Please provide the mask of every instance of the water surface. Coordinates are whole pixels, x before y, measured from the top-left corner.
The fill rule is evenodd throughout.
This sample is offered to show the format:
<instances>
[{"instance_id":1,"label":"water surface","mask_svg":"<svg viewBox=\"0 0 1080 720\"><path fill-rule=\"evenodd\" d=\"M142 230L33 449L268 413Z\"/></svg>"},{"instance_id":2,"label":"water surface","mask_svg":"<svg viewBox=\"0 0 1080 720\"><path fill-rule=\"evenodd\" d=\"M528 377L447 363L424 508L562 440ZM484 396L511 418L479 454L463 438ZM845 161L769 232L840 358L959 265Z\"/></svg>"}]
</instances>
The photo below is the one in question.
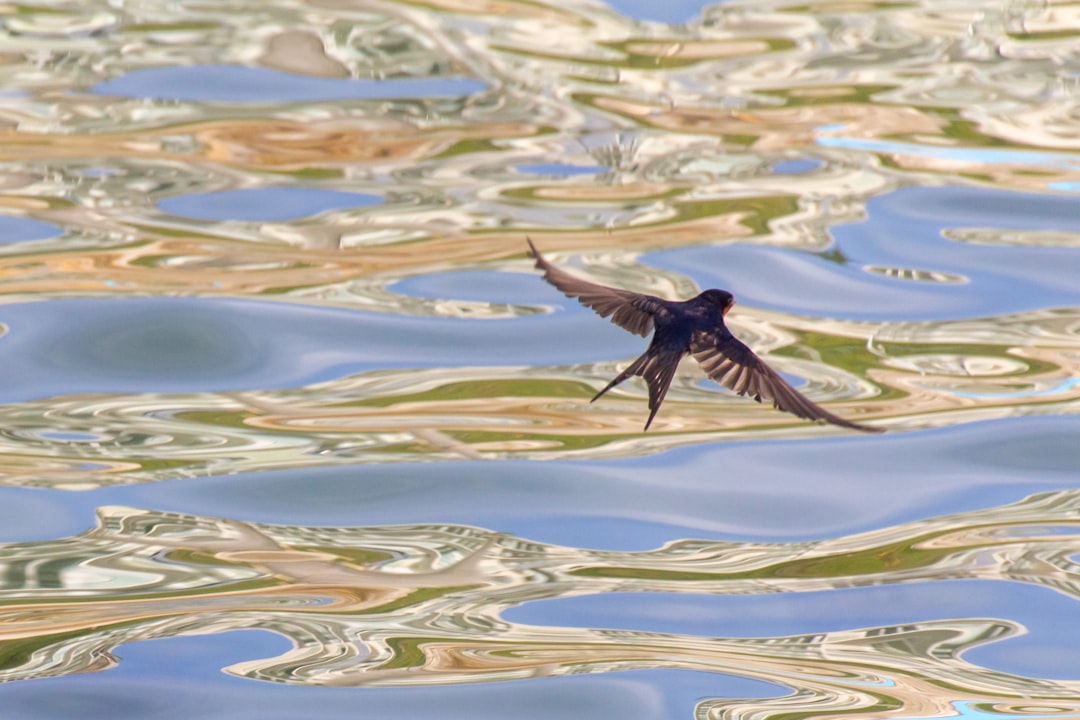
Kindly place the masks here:
<instances>
[{"instance_id":1,"label":"water surface","mask_svg":"<svg viewBox=\"0 0 1080 720\"><path fill-rule=\"evenodd\" d=\"M463 3L435 0L364 5L319 0L309 3L21 6L2 17L0 187L0 680L0 704L12 717L267 718L325 717L598 718L1077 716L1077 478L1080 236L1077 20L1069 6L1033 3L541 2ZM524 252L527 235L557 264L596 281L674 298L721 286L739 298L730 327L803 392L839 415L888 429L875 437L808 423L722 391L687 361L648 434L645 387L631 380L592 404L588 400L645 345L542 283Z\"/></svg>"}]
</instances>

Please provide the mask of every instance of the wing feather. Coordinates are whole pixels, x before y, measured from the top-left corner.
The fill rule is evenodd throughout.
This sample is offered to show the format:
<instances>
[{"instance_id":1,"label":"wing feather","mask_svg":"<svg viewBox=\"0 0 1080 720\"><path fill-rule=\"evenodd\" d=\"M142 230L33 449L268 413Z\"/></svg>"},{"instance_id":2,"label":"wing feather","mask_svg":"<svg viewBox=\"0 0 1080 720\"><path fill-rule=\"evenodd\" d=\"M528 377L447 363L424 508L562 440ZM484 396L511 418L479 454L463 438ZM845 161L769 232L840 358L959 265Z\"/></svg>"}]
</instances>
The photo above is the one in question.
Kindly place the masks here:
<instances>
[{"instance_id":1,"label":"wing feather","mask_svg":"<svg viewBox=\"0 0 1080 720\"><path fill-rule=\"evenodd\" d=\"M771 400L775 408L808 420L824 421L844 427L869 432L881 432L882 429L850 422L833 414L811 401L795 389L763 361L747 346L732 335L725 326L713 331L701 331L695 334L691 342L691 353L710 378L740 395L749 395L759 402L763 400Z\"/></svg>"},{"instance_id":2,"label":"wing feather","mask_svg":"<svg viewBox=\"0 0 1080 720\"><path fill-rule=\"evenodd\" d=\"M536 268L543 272L543 278L567 296L576 299L583 305L593 310L603 318L609 318L617 326L646 338L653 331L653 314L663 308L664 301L654 296L608 287L583 280L552 265L540 254L531 241L527 240Z\"/></svg>"},{"instance_id":3,"label":"wing feather","mask_svg":"<svg viewBox=\"0 0 1080 720\"><path fill-rule=\"evenodd\" d=\"M682 356L682 353L663 353L652 356L642 369L641 374L648 386L649 392L649 404L650 414L645 425L645 431L649 428L668 391Z\"/></svg>"}]
</instances>

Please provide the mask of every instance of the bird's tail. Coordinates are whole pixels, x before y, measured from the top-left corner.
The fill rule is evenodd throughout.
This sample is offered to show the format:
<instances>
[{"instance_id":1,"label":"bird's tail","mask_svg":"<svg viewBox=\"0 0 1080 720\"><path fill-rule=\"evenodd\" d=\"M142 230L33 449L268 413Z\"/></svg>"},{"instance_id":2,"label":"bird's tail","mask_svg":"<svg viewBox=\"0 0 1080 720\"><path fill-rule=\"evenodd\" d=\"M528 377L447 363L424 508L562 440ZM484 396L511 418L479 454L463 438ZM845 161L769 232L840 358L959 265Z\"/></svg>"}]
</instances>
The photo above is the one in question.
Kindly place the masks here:
<instances>
[{"instance_id":1,"label":"bird's tail","mask_svg":"<svg viewBox=\"0 0 1080 720\"><path fill-rule=\"evenodd\" d=\"M593 402L612 388L632 376L641 376L646 380L649 390L649 404L650 414L644 427L647 431L665 397L683 353L678 352L658 352L651 348L620 373L589 401Z\"/></svg>"},{"instance_id":2,"label":"bird's tail","mask_svg":"<svg viewBox=\"0 0 1080 720\"><path fill-rule=\"evenodd\" d=\"M641 371L645 364L648 358L648 353L645 353L634 361L633 363L621 372L591 399L589 403L594 402L611 389L624 381L630 377L641 374Z\"/></svg>"}]
</instances>

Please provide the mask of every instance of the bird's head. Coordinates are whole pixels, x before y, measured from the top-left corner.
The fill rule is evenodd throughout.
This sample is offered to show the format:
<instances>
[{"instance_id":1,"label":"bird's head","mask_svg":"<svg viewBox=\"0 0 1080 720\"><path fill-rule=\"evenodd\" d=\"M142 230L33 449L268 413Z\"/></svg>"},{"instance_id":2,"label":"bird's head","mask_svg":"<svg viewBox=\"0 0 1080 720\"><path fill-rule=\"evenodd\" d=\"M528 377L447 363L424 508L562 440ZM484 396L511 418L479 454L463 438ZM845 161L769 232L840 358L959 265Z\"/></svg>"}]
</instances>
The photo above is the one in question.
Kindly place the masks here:
<instances>
[{"instance_id":1,"label":"bird's head","mask_svg":"<svg viewBox=\"0 0 1080 720\"><path fill-rule=\"evenodd\" d=\"M698 297L708 305L713 307L720 313L723 318L735 303L733 295L727 291L715 289L705 290Z\"/></svg>"}]
</instances>

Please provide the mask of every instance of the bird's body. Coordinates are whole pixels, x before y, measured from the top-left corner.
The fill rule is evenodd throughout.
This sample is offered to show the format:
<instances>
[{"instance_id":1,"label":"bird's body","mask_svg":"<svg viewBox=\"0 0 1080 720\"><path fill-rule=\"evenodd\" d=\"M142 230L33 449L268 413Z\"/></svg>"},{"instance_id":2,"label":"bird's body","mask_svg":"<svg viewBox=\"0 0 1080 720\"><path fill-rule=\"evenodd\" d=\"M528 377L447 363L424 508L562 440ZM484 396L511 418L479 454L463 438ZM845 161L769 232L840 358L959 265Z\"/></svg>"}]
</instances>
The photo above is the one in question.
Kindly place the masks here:
<instances>
[{"instance_id":1,"label":"bird's body","mask_svg":"<svg viewBox=\"0 0 1080 720\"><path fill-rule=\"evenodd\" d=\"M629 377L642 376L648 385L650 414L644 429L650 426L666 394L681 359L691 353L709 377L740 395L749 395L759 402L763 399L771 399L775 407L806 419L826 421L841 426L869 432L881 432L881 429L853 423L828 412L799 393L726 328L724 317L734 304L734 297L728 291L710 289L687 301L670 301L653 296L590 283L563 271L548 263L528 239L531 254L546 280L569 297L575 298L620 327L645 337L653 331L653 337L646 351L617 376L594 397L593 401Z\"/></svg>"}]
</instances>

